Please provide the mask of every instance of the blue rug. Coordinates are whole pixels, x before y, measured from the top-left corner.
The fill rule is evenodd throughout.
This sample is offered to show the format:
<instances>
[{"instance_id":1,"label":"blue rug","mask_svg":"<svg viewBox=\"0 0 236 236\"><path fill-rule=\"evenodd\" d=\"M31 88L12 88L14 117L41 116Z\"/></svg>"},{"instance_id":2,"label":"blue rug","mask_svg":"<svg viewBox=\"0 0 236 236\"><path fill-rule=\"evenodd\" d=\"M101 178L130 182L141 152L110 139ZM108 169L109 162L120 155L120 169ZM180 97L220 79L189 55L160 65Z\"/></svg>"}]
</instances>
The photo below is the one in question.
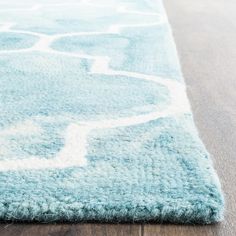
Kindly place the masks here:
<instances>
[{"instance_id":1,"label":"blue rug","mask_svg":"<svg viewBox=\"0 0 236 236\"><path fill-rule=\"evenodd\" d=\"M18 221L114 221L145 221L185 223L212 223L222 220L223 200L219 182L208 154L198 135L193 119L170 28L161 1L145 0L39 0L25 0L16 4L13 0L7 1L0 0L0 219Z\"/></svg>"}]
</instances>

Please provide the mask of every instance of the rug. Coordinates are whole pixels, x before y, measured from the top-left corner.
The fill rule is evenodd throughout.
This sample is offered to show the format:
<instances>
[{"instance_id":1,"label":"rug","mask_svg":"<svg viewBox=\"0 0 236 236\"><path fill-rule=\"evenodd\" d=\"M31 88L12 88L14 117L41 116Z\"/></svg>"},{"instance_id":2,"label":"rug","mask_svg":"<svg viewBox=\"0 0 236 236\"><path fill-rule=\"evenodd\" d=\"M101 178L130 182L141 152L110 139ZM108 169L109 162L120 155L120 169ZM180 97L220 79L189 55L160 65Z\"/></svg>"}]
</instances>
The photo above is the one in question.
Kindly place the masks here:
<instances>
[{"instance_id":1,"label":"rug","mask_svg":"<svg viewBox=\"0 0 236 236\"><path fill-rule=\"evenodd\" d=\"M14 221L39 221L43 222L60 221L87 221L120 222L147 221L185 223L213 223L223 219L223 199L219 182L208 153L200 139L194 123L175 47L167 17L161 1L157 0L68 0L43 0L37 1L27 0L16 3L12 0L6 1L0 0L0 219Z\"/></svg>"}]
</instances>

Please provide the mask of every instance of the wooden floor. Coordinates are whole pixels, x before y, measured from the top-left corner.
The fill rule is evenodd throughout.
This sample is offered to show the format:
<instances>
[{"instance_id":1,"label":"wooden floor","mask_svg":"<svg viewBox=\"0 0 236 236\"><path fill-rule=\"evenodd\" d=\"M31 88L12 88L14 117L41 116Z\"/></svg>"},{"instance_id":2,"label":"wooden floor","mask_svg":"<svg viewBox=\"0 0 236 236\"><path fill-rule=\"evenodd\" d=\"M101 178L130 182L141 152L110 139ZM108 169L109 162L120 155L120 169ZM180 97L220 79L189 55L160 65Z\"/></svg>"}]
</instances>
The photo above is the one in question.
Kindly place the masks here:
<instances>
[{"instance_id":1,"label":"wooden floor","mask_svg":"<svg viewBox=\"0 0 236 236\"><path fill-rule=\"evenodd\" d=\"M120 236L124 235L167 236L235 236L236 234L236 0L164 0L167 11L177 45L182 66L188 89L188 93L192 106L196 123L199 129L200 134L212 156L216 168L221 180L225 194L227 204L225 220L223 223L209 226L179 226L173 225L137 224L51 224L0 224L0 236L74 236L78 235L85 236Z\"/></svg>"},{"instance_id":2,"label":"wooden floor","mask_svg":"<svg viewBox=\"0 0 236 236\"><path fill-rule=\"evenodd\" d=\"M37 224L12 224L8 225L6 224L1 226L0 231L0 236L66 236L203 236L207 235L211 236L234 235L225 229L226 234L221 234L219 228L221 227L220 225L212 226L186 226L164 225L157 225L145 224L141 225L135 224L130 225L128 224L47 224L43 225Z\"/></svg>"}]
</instances>

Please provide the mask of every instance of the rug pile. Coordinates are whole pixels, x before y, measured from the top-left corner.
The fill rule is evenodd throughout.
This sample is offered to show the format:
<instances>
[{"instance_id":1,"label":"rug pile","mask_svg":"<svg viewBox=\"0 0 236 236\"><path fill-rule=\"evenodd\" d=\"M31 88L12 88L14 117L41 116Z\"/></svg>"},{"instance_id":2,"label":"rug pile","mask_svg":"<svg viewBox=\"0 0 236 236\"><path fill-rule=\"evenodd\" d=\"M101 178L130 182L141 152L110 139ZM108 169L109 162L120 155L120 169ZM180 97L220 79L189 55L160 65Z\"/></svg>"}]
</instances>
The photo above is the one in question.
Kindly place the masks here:
<instances>
[{"instance_id":1,"label":"rug pile","mask_svg":"<svg viewBox=\"0 0 236 236\"><path fill-rule=\"evenodd\" d=\"M85 221L89 220L104 221L147 221L185 223L213 223L221 220L223 211L223 199L219 182L208 154L197 133L187 97L175 46L162 2L158 0L66 0L39 0L36 5L34 0L17 2L0 0L0 219L18 221Z\"/></svg>"}]
</instances>

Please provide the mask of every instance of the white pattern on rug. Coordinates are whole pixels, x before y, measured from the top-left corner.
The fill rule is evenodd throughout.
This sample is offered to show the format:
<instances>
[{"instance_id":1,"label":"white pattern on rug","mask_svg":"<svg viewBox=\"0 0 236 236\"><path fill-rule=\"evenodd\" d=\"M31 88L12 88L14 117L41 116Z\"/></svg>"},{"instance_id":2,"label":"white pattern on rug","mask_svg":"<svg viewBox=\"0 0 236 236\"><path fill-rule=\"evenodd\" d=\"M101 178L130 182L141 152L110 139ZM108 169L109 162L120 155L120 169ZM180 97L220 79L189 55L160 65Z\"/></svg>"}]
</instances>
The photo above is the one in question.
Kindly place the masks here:
<instances>
[{"instance_id":1,"label":"white pattern on rug","mask_svg":"<svg viewBox=\"0 0 236 236\"><path fill-rule=\"evenodd\" d=\"M69 52L62 52L51 48L50 45L56 40L62 37L73 36L109 34L119 34L122 29L129 27L144 27L157 26L166 23L166 17L160 17L159 21L146 24L117 24L111 25L106 31L82 32L48 35L29 31L12 29L15 24L11 22L4 23L0 28L0 32L6 32L19 33L37 36L39 39L32 47L24 49L8 50L4 50L0 51L0 54L21 53L36 51L61 55L71 57L89 59L93 59L93 64L89 73L93 74L116 75L131 77L143 80L151 81L164 86L168 89L172 103L165 109L161 111L155 111L148 114L127 117L123 118L94 121L78 121L78 123L72 123L67 127L65 135L65 145L61 151L52 159L44 159L36 157L31 157L26 159L16 160L4 160L0 161L0 171L34 169L57 168L64 168L72 166L84 166L88 163L86 158L87 150L87 137L90 132L95 129L102 129L136 125L148 122L162 117L166 117L190 112L190 106L187 98L184 84L171 79L165 78L164 79L158 76L149 75L133 72L119 70L114 70L109 67L110 59L108 56L96 56L85 54L80 54ZM51 4L49 5L36 5L29 8L14 9L14 10L27 11L36 11L44 7L58 7L67 5L69 4ZM117 12L124 12L132 14L147 15L159 14L152 13L129 10L122 6L117 7ZM96 4L89 3L89 1L82 1L82 4L91 4L96 6ZM6 130L1 132L7 132Z\"/></svg>"}]
</instances>

